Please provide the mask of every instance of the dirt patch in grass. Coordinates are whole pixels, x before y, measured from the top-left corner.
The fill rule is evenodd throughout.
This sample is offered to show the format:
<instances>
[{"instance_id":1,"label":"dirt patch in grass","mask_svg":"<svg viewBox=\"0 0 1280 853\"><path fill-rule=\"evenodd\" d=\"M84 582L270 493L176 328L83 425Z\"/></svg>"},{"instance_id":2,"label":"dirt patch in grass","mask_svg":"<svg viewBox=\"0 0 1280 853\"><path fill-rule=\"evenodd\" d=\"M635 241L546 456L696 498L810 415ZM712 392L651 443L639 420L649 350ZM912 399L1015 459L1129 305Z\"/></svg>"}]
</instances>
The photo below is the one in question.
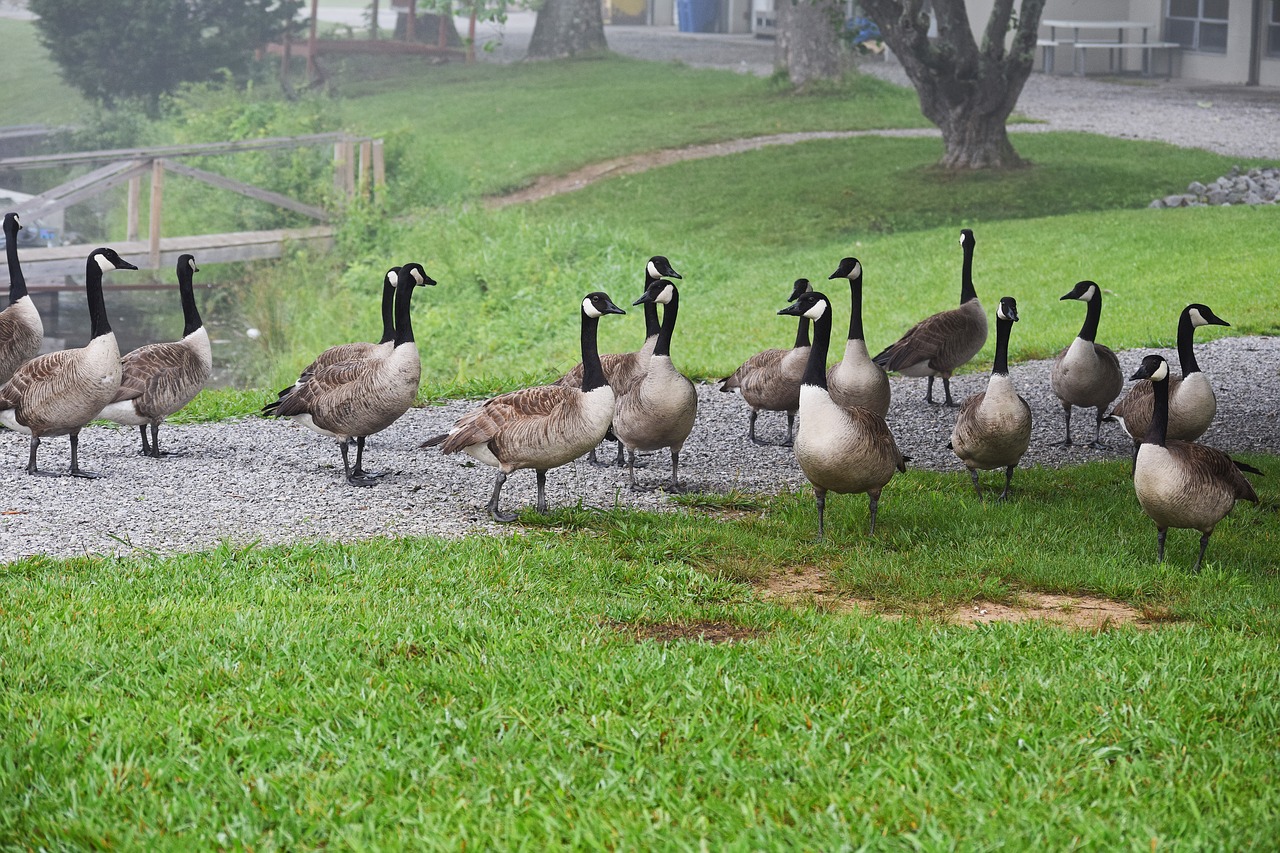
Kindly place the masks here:
<instances>
[{"instance_id":1,"label":"dirt patch in grass","mask_svg":"<svg viewBox=\"0 0 1280 853\"><path fill-rule=\"evenodd\" d=\"M959 608L944 617L949 623L970 626L995 622L1023 622L1036 620L1075 630L1102 630L1128 625L1150 627L1149 615L1124 603L1088 595L1060 595L1040 593L1022 593L1017 603L1011 604L979 601ZM799 570L768 576L758 587L763 598L789 605L807 605L834 612L858 611L877 614L890 619L901 619L903 614L881 611L873 600L839 594L818 567L804 567Z\"/></svg>"},{"instance_id":2,"label":"dirt patch in grass","mask_svg":"<svg viewBox=\"0 0 1280 853\"><path fill-rule=\"evenodd\" d=\"M744 641L764 636L761 631L731 622L714 620L696 620L691 622L658 624L646 623L616 622L606 624L621 633L629 635L638 641L649 640L665 643L681 640L691 640L715 644Z\"/></svg>"}]
</instances>

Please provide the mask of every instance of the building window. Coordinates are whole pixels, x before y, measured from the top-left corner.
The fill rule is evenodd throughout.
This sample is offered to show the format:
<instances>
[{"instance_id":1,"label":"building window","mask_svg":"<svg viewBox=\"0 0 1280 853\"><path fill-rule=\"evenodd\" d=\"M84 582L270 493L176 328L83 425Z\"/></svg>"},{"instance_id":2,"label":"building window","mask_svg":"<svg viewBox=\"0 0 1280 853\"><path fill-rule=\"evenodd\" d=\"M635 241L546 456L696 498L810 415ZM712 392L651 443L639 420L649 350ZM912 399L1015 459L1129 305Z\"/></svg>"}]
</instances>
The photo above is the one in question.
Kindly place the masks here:
<instances>
[{"instance_id":1,"label":"building window","mask_svg":"<svg viewBox=\"0 0 1280 853\"><path fill-rule=\"evenodd\" d=\"M1270 0L1270 13L1267 24L1266 35L1266 54L1273 57L1280 56L1280 0Z\"/></svg>"},{"instance_id":2,"label":"building window","mask_svg":"<svg viewBox=\"0 0 1280 853\"><path fill-rule=\"evenodd\" d=\"M1168 0L1165 24L1166 40L1176 42L1189 50L1214 53L1225 53L1227 42L1227 24L1229 0ZM1275 15L1275 6L1280 5L1273 0L1273 20Z\"/></svg>"}]
</instances>

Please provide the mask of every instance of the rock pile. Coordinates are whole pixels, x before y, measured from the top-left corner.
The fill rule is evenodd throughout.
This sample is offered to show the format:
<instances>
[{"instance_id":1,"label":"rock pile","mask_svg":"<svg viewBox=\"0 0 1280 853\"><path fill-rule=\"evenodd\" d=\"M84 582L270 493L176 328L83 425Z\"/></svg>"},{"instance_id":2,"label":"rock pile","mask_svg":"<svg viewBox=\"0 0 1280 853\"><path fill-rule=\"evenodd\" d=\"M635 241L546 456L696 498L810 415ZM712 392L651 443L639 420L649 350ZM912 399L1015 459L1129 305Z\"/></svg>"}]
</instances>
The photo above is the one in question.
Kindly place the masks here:
<instances>
[{"instance_id":1,"label":"rock pile","mask_svg":"<svg viewBox=\"0 0 1280 853\"><path fill-rule=\"evenodd\" d=\"M1237 166L1233 166L1228 174L1207 185L1196 181L1189 184L1185 194L1175 194L1154 200L1148 207L1155 208L1171 208L1192 206L1244 204L1248 205L1275 204L1280 196L1280 167L1253 169L1244 172Z\"/></svg>"}]
</instances>

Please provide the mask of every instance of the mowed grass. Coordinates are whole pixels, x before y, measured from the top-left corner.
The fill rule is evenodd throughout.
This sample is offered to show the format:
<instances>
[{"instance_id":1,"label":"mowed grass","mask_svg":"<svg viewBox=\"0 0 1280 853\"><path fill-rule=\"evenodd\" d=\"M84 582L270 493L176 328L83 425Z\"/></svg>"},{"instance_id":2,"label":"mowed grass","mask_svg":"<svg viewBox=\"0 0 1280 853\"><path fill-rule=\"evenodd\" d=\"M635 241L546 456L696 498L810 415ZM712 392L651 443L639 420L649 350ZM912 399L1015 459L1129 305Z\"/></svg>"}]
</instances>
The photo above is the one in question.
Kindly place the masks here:
<instances>
[{"instance_id":1,"label":"mowed grass","mask_svg":"<svg viewBox=\"0 0 1280 853\"><path fill-rule=\"evenodd\" d=\"M1094 846L1107 849L1268 847L1280 827L1276 638L1280 637L1276 505L1239 507L1214 535L1205 571L1191 575L1195 534L1172 534L1168 565L1154 563L1154 531L1137 508L1120 461L1065 471L1019 471L1017 498L1004 505L973 500L965 476L913 472L889 484L875 538L865 536L865 498L832 499L828 542L815 543L812 494L734 498L731 515L694 508L663 514L567 508L511 537L221 548L201 555L130 559L25 560L0 568L0 703L9 722L0 733L0 845L109 848L510 847L908 849ZM977 599L1009 601L1028 590L1102 594L1132 603L1156 619L1151 627L1078 632L1032 624L955 628L932 617ZM833 591L860 595L907 619L767 602L752 581L816 566L827 572ZM718 645L696 639L701 631L735 634L739 641ZM661 628L684 637L667 643L641 638ZM1275 477L1274 460L1253 457Z\"/></svg>"},{"instance_id":2,"label":"mowed grass","mask_svg":"<svg viewBox=\"0 0 1280 853\"><path fill-rule=\"evenodd\" d=\"M5 84L0 86L0 126L34 124L60 125L80 121L88 104L78 92L63 82L58 68L38 40L34 24L28 21L0 19L0 79Z\"/></svg>"}]
</instances>

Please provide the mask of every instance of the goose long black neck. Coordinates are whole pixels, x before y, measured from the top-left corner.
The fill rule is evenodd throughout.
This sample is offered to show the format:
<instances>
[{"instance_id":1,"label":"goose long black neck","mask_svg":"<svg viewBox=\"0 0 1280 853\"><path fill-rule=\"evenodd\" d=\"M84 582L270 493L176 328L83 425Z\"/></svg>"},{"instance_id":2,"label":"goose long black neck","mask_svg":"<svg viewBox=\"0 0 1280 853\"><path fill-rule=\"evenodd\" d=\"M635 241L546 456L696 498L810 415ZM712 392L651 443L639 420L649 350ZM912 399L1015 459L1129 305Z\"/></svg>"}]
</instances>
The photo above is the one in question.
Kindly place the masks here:
<instances>
[{"instance_id":1,"label":"goose long black neck","mask_svg":"<svg viewBox=\"0 0 1280 853\"><path fill-rule=\"evenodd\" d=\"M992 374L1008 375L1008 348L1013 321L998 316L996 323L996 343Z\"/></svg>"},{"instance_id":2,"label":"goose long black neck","mask_svg":"<svg viewBox=\"0 0 1280 853\"><path fill-rule=\"evenodd\" d=\"M96 254L91 254L87 261L86 268L86 292L91 324L91 340L112 332L108 316L105 307L103 292L103 271L98 262Z\"/></svg>"},{"instance_id":3,"label":"goose long black neck","mask_svg":"<svg viewBox=\"0 0 1280 853\"><path fill-rule=\"evenodd\" d=\"M807 347L811 345L809 330L810 320L802 316L799 320L794 346L796 348Z\"/></svg>"},{"instance_id":4,"label":"goose long black neck","mask_svg":"<svg viewBox=\"0 0 1280 853\"><path fill-rule=\"evenodd\" d=\"M380 343L386 343L395 341L396 331L395 298L397 294L397 286L389 281L384 280L383 293L381 303L381 315L383 328Z\"/></svg>"},{"instance_id":5,"label":"goose long black neck","mask_svg":"<svg viewBox=\"0 0 1280 853\"><path fill-rule=\"evenodd\" d=\"M1100 290L1095 288L1094 296L1086 302L1086 315L1078 337L1089 342L1095 341L1099 323L1102 305L1102 295Z\"/></svg>"},{"instance_id":6,"label":"goose long black neck","mask_svg":"<svg viewBox=\"0 0 1280 853\"><path fill-rule=\"evenodd\" d=\"M975 287L972 279L973 245L972 238L965 241L963 246L962 281L960 299L960 305L977 297Z\"/></svg>"},{"instance_id":7,"label":"goose long black neck","mask_svg":"<svg viewBox=\"0 0 1280 853\"><path fill-rule=\"evenodd\" d=\"M1180 317L1177 338L1177 346L1180 366L1184 377L1200 371L1194 352L1194 333L1195 327L1192 322L1189 312L1184 310Z\"/></svg>"},{"instance_id":8,"label":"goose long black neck","mask_svg":"<svg viewBox=\"0 0 1280 853\"><path fill-rule=\"evenodd\" d=\"M178 271L180 296L184 319L184 326L183 337L189 336L202 327L203 324L194 295L193 282L193 270L187 265L183 265Z\"/></svg>"},{"instance_id":9,"label":"goose long black neck","mask_svg":"<svg viewBox=\"0 0 1280 853\"><path fill-rule=\"evenodd\" d=\"M827 308L818 319L813 320L813 341L801 384L827 388L826 373L826 364L829 351L832 328L832 322L829 302Z\"/></svg>"},{"instance_id":10,"label":"goose long black neck","mask_svg":"<svg viewBox=\"0 0 1280 853\"><path fill-rule=\"evenodd\" d=\"M18 256L17 245L17 228L6 228L6 251L10 281L9 304L11 305L28 295L25 278L22 272ZM8 233L11 229L14 233Z\"/></svg>"},{"instance_id":11,"label":"goose long black neck","mask_svg":"<svg viewBox=\"0 0 1280 853\"><path fill-rule=\"evenodd\" d=\"M1169 382L1166 374L1166 378L1159 381L1152 381L1153 395L1153 415L1142 443L1166 446L1169 412Z\"/></svg>"},{"instance_id":12,"label":"goose long black neck","mask_svg":"<svg viewBox=\"0 0 1280 853\"><path fill-rule=\"evenodd\" d=\"M646 339L653 338L659 335L661 331L661 325L657 305L651 302L643 304L643 310L646 329L645 335Z\"/></svg>"},{"instance_id":13,"label":"goose long black neck","mask_svg":"<svg viewBox=\"0 0 1280 853\"><path fill-rule=\"evenodd\" d=\"M394 305L394 320L395 330L394 343L396 347L406 343L415 342L411 319L410 305L413 291L416 285L414 278L410 275L402 275L396 287Z\"/></svg>"},{"instance_id":14,"label":"goose long black neck","mask_svg":"<svg viewBox=\"0 0 1280 853\"><path fill-rule=\"evenodd\" d=\"M597 338L599 318L591 316L583 311L581 317L580 345L581 349L581 360L583 367L583 375L581 389L585 392L591 391L607 384L599 356Z\"/></svg>"},{"instance_id":15,"label":"goose long black neck","mask_svg":"<svg viewBox=\"0 0 1280 853\"><path fill-rule=\"evenodd\" d=\"M670 345L677 319L679 298L677 289L672 284L670 301L664 307L661 327L653 355L670 357Z\"/></svg>"},{"instance_id":16,"label":"goose long black neck","mask_svg":"<svg viewBox=\"0 0 1280 853\"><path fill-rule=\"evenodd\" d=\"M848 340L864 340L864 332L862 314L862 276L860 274L850 280L851 311L849 325ZM962 290L962 302L966 299Z\"/></svg>"}]
</instances>

